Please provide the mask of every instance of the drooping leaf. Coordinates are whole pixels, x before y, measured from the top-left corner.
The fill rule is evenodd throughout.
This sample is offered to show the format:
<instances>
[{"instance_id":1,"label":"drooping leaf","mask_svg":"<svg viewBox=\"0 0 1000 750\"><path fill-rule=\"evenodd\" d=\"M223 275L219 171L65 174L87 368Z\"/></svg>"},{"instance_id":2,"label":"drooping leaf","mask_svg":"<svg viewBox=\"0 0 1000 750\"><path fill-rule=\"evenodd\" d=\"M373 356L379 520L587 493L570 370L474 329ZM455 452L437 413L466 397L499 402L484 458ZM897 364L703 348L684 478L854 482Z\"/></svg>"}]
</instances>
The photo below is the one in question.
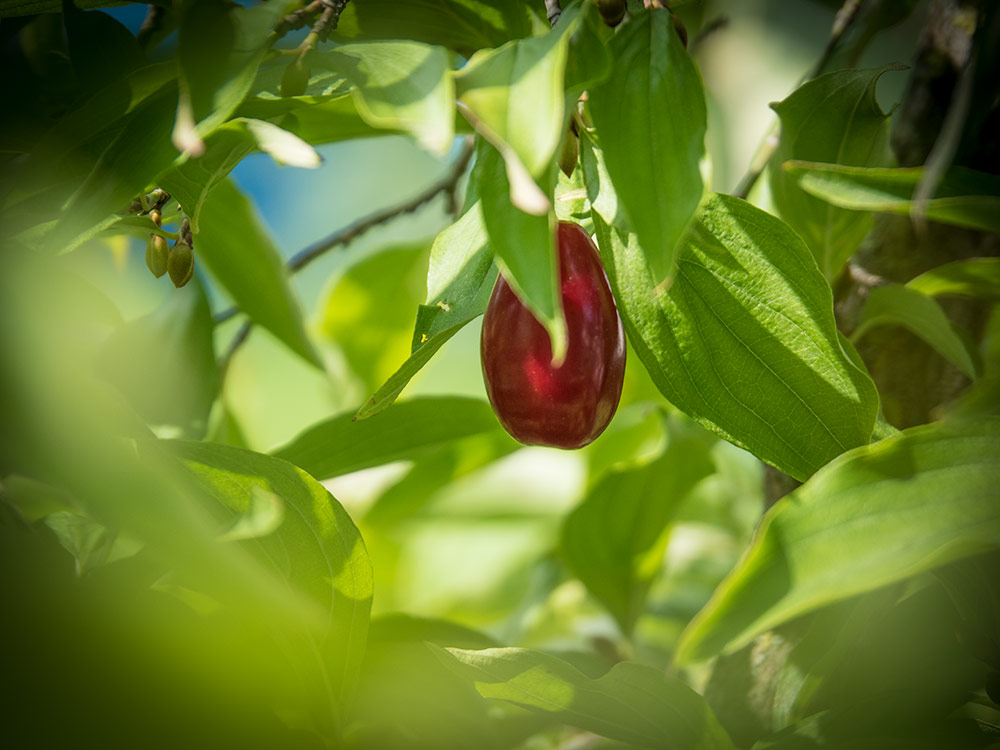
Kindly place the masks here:
<instances>
[{"instance_id":1,"label":"drooping leaf","mask_svg":"<svg viewBox=\"0 0 1000 750\"><path fill-rule=\"evenodd\" d=\"M363 3L348 4L341 15L337 30L338 34L348 38L389 39L411 39L452 48L468 58L475 50L485 47L496 47L512 39L530 36L546 19L545 8L540 0L531 0L525 3L512 3L505 0L380 0L367 0Z\"/></svg>"},{"instance_id":2,"label":"drooping leaf","mask_svg":"<svg viewBox=\"0 0 1000 750\"><path fill-rule=\"evenodd\" d=\"M634 662L623 662L616 665L602 677L591 679L563 660L540 652L514 648L503 648L474 651L451 648L439 653L474 684L482 697L505 700L597 734L644 747L684 750L731 749L732 743L703 699L682 681L652 667Z\"/></svg>"},{"instance_id":3,"label":"drooping leaf","mask_svg":"<svg viewBox=\"0 0 1000 750\"><path fill-rule=\"evenodd\" d=\"M676 406L718 434L802 481L836 456L870 440L878 407L878 395L870 378L843 352L835 324L830 289L801 240L781 221L739 199L715 194L702 207L680 253L677 278L668 291L659 290L633 236L607 226L596 211L593 215L602 256L631 342L661 392Z\"/></svg>"},{"instance_id":4,"label":"drooping leaf","mask_svg":"<svg viewBox=\"0 0 1000 750\"><path fill-rule=\"evenodd\" d=\"M324 479L420 455L425 451L460 438L501 429L487 402L463 397L423 397L399 403L376 418L354 421L353 413L345 413L308 428L290 442L274 451L274 455L296 464L317 478Z\"/></svg>"},{"instance_id":5,"label":"drooping leaf","mask_svg":"<svg viewBox=\"0 0 1000 750\"><path fill-rule=\"evenodd\" d=\"M921 338L970 378L976 378L979 369L973 355L942 309L934 299L910 287L894 284L889 284L871 289L860 314L859 321L852 335L852 340L857 341L868 331L875 327L886 325L897 325L905 327Z\"/></svg>"},{"instance_id":6,"label":"drooping leaf","mask_svg":"<svg viewBox=\"0 0 1000 750\"><path fill-rule=\"evenodd\" d=\"M872 445L860 447L832 462L796 491L777 502L765 516L742 560L691 624L679 641L676 660L684 663L735 650L768 629L818 607L904 579L938 566L1000 547L1000 507L996 502L996 487L1000 477L1000 418L984 418L959 422L942 422L911 428Z\"/></svg>"},{"instance_id":7,"label":"drooping leaf","mask_svg":"<svg viewBox=\"0 0 1000 750\"><path fill-rule=\"evenodd\" d=\"M783 162L794 159L863 167L886 165L888 159L887 144L888 133L887 116L882 112L875 95L876 84L883 74L898 67L888 66L879 69L847 70L828 73L806 83L781 102L772 105L781 120L781 137L769 169L771 193L779 213L804 239L826 277L831 280L857 248L872 224L870 216L836 208L805 192L780 166Z\"/></svg>"},{"instance_id":8,"label":"drooping leaf","mask_svg":"<svg viewBox=\"0 0 1000 750\"><path fill-rule=\"evenodd\" d=\"M228 180L221 180L204 200L198 234L194 237L196 258L203 262L231 295L238 306L255 322L266 328L302 358L318 367L322 365L305 332L300 309L287 279L287 275L278 252L248 199Z\"/></svg>"},{"instance_id":9,"label":"drooping leaf","mask_svg":"<svg viewBox=\"0 0 1000 750\"><path fill-rule=\"evenodd\" d=\"M503 156L509 188L509 201L521 210L533 215L544 215L551 207L551 191L546 190L547 175L562 138L566 122L564 84L570 36L580 26L582 14L576 7L564 11L556 26L545 35L512 41L498 48L477 53L456 76L456 91L464 112L476 129Z\"/></svg>"},{"instance_id":10,"label":"drooping leaf","mask_svg":"<svg viewBox=\"0 0 1000 750\"><path fill-rule=\"evenodd\" d=\"M328 618L325 632L319 633L317 647L321 650L338 707L343 711L355 688L365 647L372 594L372 569L363 541L350 517L333 496L304 471L277 458L219 444L186 442L170 445L207 492L238 517L253 508L261 491L276 498L285 508L280 525L270 534L254 537L250 549L293 588L306 594L323 608Z\"/></svg>"},{"instance_id":11,"label":"drooping leaf","mask_svg":"<svg viewBox=\"0 0 1000 750\"><path fill-rule=\"evenodd\" d=\"M712 471L714 466L705 443L695 435L687 434L678 420L670 429L668 446L659 457L643 465L606 474L588 493L581 504L567 516L562 533L562 550L570 569L614 616L624 634L630 635L643 610L650 585L661 567L670 521L680 502L695 483Z\"/></svg>"},{"instance_id":12,"label":"drooping leaf","mask_svg":"<svg viewBox=\"0 0 1000 750\"><path fill-rule=\"evenodd\" d=\"M445 155L451 146L454 134L454 85L447 52L443 48L413 41L382 41L345 44L315 55L312 62L338 72L354 84L352 92L360 115L372 127L406 131L413 135L422 146L433 153Z\"/></svg>"},{"instance_id":13,"label":"drooping leaf","mask_svg":"<svg viewBox=\"0 0 1000 750\"><path fill-rule=\"evenodd\" d=\"M100 357L101 371L125 396L130 404L148 424L176 429L181 435L198 438L204 435L211 406L218 392L219 382L213 346L214 324L204 290L196 276L186 287L171 291L165 302L154 313L125 324L110 337Z\"/></svg>"},{"instance_id":14,"label":"drooping leaf","mask_svg":"<svg viewBox=\"0 0 1000 750\"><path fill-rule=\"evenodd\" d=\"M529 214L512 205L509 198L509 184L503 158L497 150L483 140L478 151L476 170L482 206L482 215L491 248L495 254L501 272L521 301L548 331L554 359L561 360L568 345L566 325L559 288L555 243L556 224L554 213L551 209L541 215ZM548 183L554 187L554 172Z\"/></svg>"},{"instance_id":15,"label":"drooping leaf","mask_svg":"<svg viewBox=\"0 0 1000 750\"><path fill-rule=\"evenodd\" d=\"M293 133L306 142L315 145L359 138L398 134L405 131L373 127L359 113L355 97L349 93L314 103L295 102L293 97L275 100L249 100L236 112L240 115L257 118L264 118L282 115L280 121L281 127ZM287 113L273 111L279 107Z\"/></svg>"},{"instance_id":16,"label":"drooping leaf","mask_svg":"<svg viewBox=\"0 0 1000 750\"><path fill-rule=\"evenodd\" d=\"M870 168L821 163L817 159L809 161L793 160L784 164L783 169L789 179L797 181L802 190L835 206L856 211L874 211L908 215L915 209L911 199L924 174L924 167L904 168ZM924 215L930 220L992 232L1000 232L1000 177L960 167L950 167L939 181L932 196L923 205Z\"/></svg>"},{"instance_id":17,"label":"drooping leaf","mask_svg":"<svg viewBox=\"0 0 1000 750\"><path fill-rule=\"evenodd\" d=\"M911 289L932 297L942 295L954 295L974 297L996 301L1000 300L1000 258L986 257L954 261L934 268L909 281L906 286Z\"/></svg>"},{"instance_id":18,"label":"drooping leaf","mask_svg":"<svg viewBox=\"0 0 1000 750\"><path fill-rule=\"evenodd\" d=\"M670 13L664 10L652 10L636 16L620 28L608 45L614 59L611 75L590 92L589 107L599 138L608 171L629 226L636 236L657 284L674 275L679 241L704 192L698 164L703 156L707 114L702 86L697 70L680 42Z\"/></svg>"},{"instance_id":19,"label":"drooping leaf","mask_svg":"<svg viewBox=\"0 0 1000 750\"><path fill-rule=\"evenodd\" d=\"M426 304L419 306L409 357L356 413L356 419L363 419L376 415L391 405L409 381L445 343L470 321L484 312L497 276L497 272L483 222L481 206L478 202L457 221L438 235L432 246L428 272Z\"/></svg>"},{"instance_id":20,"label":"drooping leaf","mask_svg":"<svg viewBox=\"0 0 1000 750\"><path fill-rule=\"evenodd\" d=\"M240 121L252 137L260 150L270 155L278 164L302 168L315 169L321 165L323 159L309 144L290 132L268 121L253 119L247 119Z\"/></svg>"}]
</instances>

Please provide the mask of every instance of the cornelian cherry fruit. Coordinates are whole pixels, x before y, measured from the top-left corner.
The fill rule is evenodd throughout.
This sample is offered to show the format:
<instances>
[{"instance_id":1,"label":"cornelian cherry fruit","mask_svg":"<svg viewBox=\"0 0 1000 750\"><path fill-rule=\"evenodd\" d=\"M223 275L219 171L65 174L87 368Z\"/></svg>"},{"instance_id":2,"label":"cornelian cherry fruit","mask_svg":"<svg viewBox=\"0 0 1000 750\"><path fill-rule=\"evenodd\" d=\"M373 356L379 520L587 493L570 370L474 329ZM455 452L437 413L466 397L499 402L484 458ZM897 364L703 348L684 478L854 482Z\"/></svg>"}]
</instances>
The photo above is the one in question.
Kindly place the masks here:
<instances>
[{"instance_id":1,"label":"cornelian cherry fruit","mask_svg":"<svg viewBox=\"0 0 1000 750\"><path fill-rule=\"evenodd\" d=\"M561 295L568 330L568 347L564 363L554 367L549 335L501 276L495 286L485 314L481 338L481 359L487 394L497 416L506 431L521 443L573 449L585 446L598 437L611 421L620 399L626 355L624 330L597 249L584 229L574 223L560 222L556 233Z\"/></svg>"}]
</instances>

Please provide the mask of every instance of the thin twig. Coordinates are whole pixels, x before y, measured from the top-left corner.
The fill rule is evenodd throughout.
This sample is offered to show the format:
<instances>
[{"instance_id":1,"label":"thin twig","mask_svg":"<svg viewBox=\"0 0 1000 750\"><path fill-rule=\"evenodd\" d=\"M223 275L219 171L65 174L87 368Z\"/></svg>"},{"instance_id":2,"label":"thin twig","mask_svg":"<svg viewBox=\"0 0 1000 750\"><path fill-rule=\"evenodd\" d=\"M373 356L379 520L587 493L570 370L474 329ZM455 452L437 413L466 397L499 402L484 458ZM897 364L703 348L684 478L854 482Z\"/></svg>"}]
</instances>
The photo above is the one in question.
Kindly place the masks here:
<instances>
[{"instance_id":1,"label":"thin twig","mask_svg":"<svg viewBox=\"0 0 1000 750\"><path fill-rule=\"evenodd\" d=\"M152 3L148 5L147 13L136 35L136 40L144 50L150 41L161 29L166 15L166 8Z\"/></svg>"},{"instance_id":2,"label":"thin twig","mask_svg":"<svg viewBox=\"0 0 1000 750\"><path fill-rule=\"evenodd\" d=\"M716 17L701 28L689 46L689 53L693 54L698 47L707 39L715 33L729 26L730 19L725 15Z\"/></svg>"},{"instance_id":3,"label":"thin twig","mask_svg":"<svg viewBox=\"0 0 1000 750\"><path fill-rule=\"evenodd\" d=\"M560 0L545 0L545 6L548 20L551 26L555 26L562 13L560 2Z\"/></svg>"},{"instance_id":4,"label":"thin twig","mask_svg":"<svg viewBox=\"0 0 1000 750\"><path fill-rule=\"evenodd\" d=\"M820 75L829 63L844 36L858 18L860 9L867 0L846 0L836 15L829 39L823 53L811 71L800 81L799 85ZM775 117L756 153L747 172L742 178L733 192L734 196L746 199L763 172L774 153L779 142L777 134L778 121Z\"/></svg>"},{"instance_id":5,"label":"thin twig","mask_svg":"<svg viewBox=\"0 0 1000 750\"><path fill-rule=\"evenodd\" d=\"M233 357L238 349L247 340L252 328L252 324L249 320L244 322L230 343L226 351L220 359L218 365L220 382L224 381Z\"/></svg>"},{"instance_id":6,"label":"thin twig","mask_svg":"<svg viewBox=\"0 0 1000 750\"><path fill-rule=\"evenodd\" d=\"M367 231L398 216L414 211L442 193L453 196L474 152L474 144L471 138L467 138L459 155L442 178L408 201L367 216L340 230L295 254L285 265L289 273L296 273L314 260L336 247L346 245ZM214 319L217 324L224 322L241 312L237 307L231 307L216 314ZM245 341L246 335L241 328L225 361L232 357L232 353ZM251 325L248 320L245 326Z\"/></svg>"}]
</instances>

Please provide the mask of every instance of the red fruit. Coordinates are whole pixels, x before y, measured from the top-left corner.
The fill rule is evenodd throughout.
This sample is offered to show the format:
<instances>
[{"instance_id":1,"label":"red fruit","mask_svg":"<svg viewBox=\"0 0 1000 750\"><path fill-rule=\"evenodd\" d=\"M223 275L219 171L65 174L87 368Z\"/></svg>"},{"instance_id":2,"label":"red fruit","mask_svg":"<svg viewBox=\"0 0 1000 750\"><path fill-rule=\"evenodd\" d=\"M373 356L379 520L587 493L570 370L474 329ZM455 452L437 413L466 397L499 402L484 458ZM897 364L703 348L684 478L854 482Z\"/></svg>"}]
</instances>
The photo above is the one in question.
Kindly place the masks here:
<instances>
[{"instance_id":1,"label":"red fruit","mask_svg":"<svg viewBox=\"0 0 1000 750\"><path fill-rule=\"evenodd\" d=\"M502 276L498 279L485 313L481 339L481 358L487 393L497 417L506 430L519 442L573 449L587 445L602 433L614 414L620 399L626 354L624 331L596 247L581 226L562 221L558 226L557 242L562 298L568 333L568 348L564 363L554 368L549 334L517 297Z\"/></svg>"}]
</instances>

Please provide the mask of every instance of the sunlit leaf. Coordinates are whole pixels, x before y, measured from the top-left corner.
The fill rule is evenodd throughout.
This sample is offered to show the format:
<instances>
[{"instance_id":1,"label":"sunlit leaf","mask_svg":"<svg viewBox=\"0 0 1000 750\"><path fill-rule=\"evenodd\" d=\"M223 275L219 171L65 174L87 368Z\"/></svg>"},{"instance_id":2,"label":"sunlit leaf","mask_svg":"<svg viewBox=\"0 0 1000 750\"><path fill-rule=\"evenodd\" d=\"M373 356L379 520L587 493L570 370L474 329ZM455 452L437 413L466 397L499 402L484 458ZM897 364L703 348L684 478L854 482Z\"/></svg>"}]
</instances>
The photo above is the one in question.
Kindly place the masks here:
<instances>
[{"instance_id":1,"label":"sunlit leaf","mask_svg":"<svg viewBox=\"0 0 1000 750\"><path fill-rule=\"evenodd\" d=\"M703 155L707 115L702 85L697 71L679 39L670 13L664 10L652 10L636 16L619 29L608 45L614 59L611 76L590 92L589 109L599 136L608 171L630 229L635 233L657 284L672 276L680 249L677 244L703 196L699 163Z\"/></svg>"},{"instance_id":2,"label":"sunlit leaf","mask_svg":"<svg viewBox=\"0 0 1000 750\"><path fill-rule=\"evenodd\" d=\"M341 414L307 429L287 444L274 451L274 455L296 464L317 478L324 479L399 460L417 457L428 450L460 438L501 429L487 402L463 397L422 397L399 403L376 418L355 421L352 413Z\"/></svg>"},{"instance_id":3,"label":"sunlit leaf","mask_svg":"<svg viewBox=\"0 0 1000 750\"><path fill-rule=\"evenodd\" d=\"M591 679L566 662L540 652L514 648L490 649L476 651L448 648L441 658L454 657L456 669L474 683L482 697L504 700L556 718L561 721L604 736L644 747L693 750L730 749L732 743L703 699L682 681L652 667L634 662L618 663L601 678Z\"/></svg>"},{"instance_id":4,"label":"sunlit leaf","mask_svg":"<svg viewBox=\"0 0 1000 750\"><path fill-rule=\"evenodd\" d=\"M879 399L871 379L843 352L834 319L831 291L802 242L783 222L739 199L715 194L701 209L680 253L676 282L666 291L659 289L633 237L606 226L596 211L593 218L605 264L631 343L664 396L697 421L787 473L803 480L842 452L870 441Z\"/></svg>"},{"instance_id":5,"label":"sunlit leaf","mask_svg":"<svg viewBox=\"0 0 1000 750\"><path fill-rule=\"evenodd\" d=\"M891 325L903 326L921 338L970 378L976 378L979 369L971 352L942 309L934 299L912 288L895 284L889 284L871 289L860 314L858 324L852 335L852 340L857 341L868 331L878 326Z\"/></svg>"},{"instance_id":6,"label":"sunlit leaf","mask_svg":"<svg viewBox=\"0 0 1000 750\"><path fill-rule=\"evenodd\" d=\"M199 229L195 239L196 262L203 262L231 295L238 306L255 322L266 328L302 358L318 367L322 365L305 332L299 305L293 294L279 253L248 199L228 180L221 180L204 200Z\"/></svg>"},{"instance_id":7,"label":"sunlit leaf","mask_svg":"<svg viewBox=\"0 0 1000 750\"><path fill-rule=\"evenodd\" d=\"M269 154L278 164L311 169L316 169L321 165L322 159L315 149L297 136L274 124L263 120L247 119L242 123L255 141L258 148L262 151Z\"/></svg>"},{"instance_id":8,"label":"sunlit leaf","mask_svg":"<svg viewBox=\"0 0 1000 750\"><path fill-rule=\"evenodd\" d=\"M781 102L772 105L781 120L781 137L769 169L771 193L779 213L804 239L826 277L832 279L857 248L871 226L871 216L836 208L804 191L791 176L780 169L782 162L795 159L864 167L885 165L888 160L888 119L877 102L874 89L882 75L899 66L888 66L879 69L847 70L828 73L806 83Z\"/></svg>"},{"instance_id":9,"label":"sunlit leaf","mask_svg":"<svg viewBox=\"0 0 1000 750\"><path fill-rule=\"evenodd\" d=\"M776 503L764 518L742 560L683 634L676 657L679 662L695 661L738 648L763 631L820 606L892 583L944 564L1000 547L1000 509L995 500L1000 474L1000 419L986 418L961 422L943 422L912 428L877 443L853 450L824 468L798 490Z\"/></svg>"},{"instance_id":10,"label":"sunlit leaf","mask_svg":"<svg viewBox=\"0 0 1000 750\"><path fill-rule=\"evenodd\" d=\"M448 54L443 48L412 41L384 41L345 44L317 54L313 62L338 72L354 84L353 94L360 115L372 127L408 131L429 151L443 156L450 149L454 133L454 83L450 70Z\"/></svg>"},{"instance_id":11,"label":"sunlit leaf","mask_svg":"<svg viewBox=\"0 0 1000 750\"><path fill-rule=\"evenodd\" d=\"M808 193L833 205L856 211L874 211L909 215L914 211L913 194L925 174L923 167L905 168L864 168L806 161L789 161L782 165L783 170ZM992 232L1000 232L1000 180L997 176L960 167L951 167L941 178L935 187L933 196L920 205L924 214L930 220Z\"/></svg>"},{"instance_id":12,"label":"sunlit leaf","mask_svg":"<svg viewBox=\"0 0 1000 750\"><path fill-rule=\"evenodd\" d=\"M1000 258L985 257L953 261L932 269L907 282L906 287L930 296L949 295L967 296L996 301L1000 300Z\"/></svg>"}]
</instances>

